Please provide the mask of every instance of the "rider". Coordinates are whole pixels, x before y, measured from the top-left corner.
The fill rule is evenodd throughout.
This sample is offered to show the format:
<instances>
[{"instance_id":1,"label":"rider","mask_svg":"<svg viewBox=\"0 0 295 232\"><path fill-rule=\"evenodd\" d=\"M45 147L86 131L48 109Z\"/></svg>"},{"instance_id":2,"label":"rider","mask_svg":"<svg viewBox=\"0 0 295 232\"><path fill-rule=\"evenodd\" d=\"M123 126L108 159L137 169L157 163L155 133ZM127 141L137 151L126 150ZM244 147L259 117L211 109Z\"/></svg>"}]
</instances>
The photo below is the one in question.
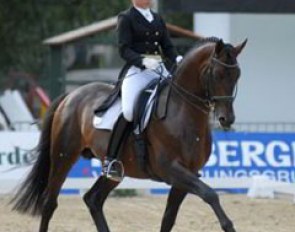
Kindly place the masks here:
<instances>
[{"instance_id":1,"label":"rider","mask_svg":"<svg viewBox=\"0 0 295 232\"><path fill-rule=\"evenodd\" d=\"M116 159L120 146L121 142L125 136L127 129L133 120L133 110L140 93L151 81L160 77L159 73L154 70L161 70L161 73L166 76L169 74L162 62L162 58L168 59L169 63L176 64L180 62L183 57L177 54L169 36L165 23L159 14L155 13L150 8L153 0L132 0L132 7L118 15L118 43L120 56L125 60L130 67L123 81L121 88L122 106L123 116L120 116L114 127L105 161L103 167L103 174L110 178L120 180L123 175L122 168L116 168Z\"/></svg>"}]
</instances>

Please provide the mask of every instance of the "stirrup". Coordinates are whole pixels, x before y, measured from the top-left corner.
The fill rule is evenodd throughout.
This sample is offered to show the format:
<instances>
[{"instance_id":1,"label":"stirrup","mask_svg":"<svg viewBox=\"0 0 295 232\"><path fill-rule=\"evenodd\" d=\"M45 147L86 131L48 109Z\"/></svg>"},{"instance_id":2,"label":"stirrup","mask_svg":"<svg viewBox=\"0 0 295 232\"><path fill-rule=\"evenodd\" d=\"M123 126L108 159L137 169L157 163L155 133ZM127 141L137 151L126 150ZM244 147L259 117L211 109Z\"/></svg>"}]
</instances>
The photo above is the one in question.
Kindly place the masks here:
<instances>
[{"instance_id":1,"label":"stirrup","mask_svg":"<svg viewBox=\"0 0 295 232\"><path fill-rule=\"evenodd\" d=\"M107 178L117 182L121 182L123 180L124 176L124 167L122 162L115 159L105 164L105 167L103 167L103 176L104 174Z\"/></svg>"}]
</instances>

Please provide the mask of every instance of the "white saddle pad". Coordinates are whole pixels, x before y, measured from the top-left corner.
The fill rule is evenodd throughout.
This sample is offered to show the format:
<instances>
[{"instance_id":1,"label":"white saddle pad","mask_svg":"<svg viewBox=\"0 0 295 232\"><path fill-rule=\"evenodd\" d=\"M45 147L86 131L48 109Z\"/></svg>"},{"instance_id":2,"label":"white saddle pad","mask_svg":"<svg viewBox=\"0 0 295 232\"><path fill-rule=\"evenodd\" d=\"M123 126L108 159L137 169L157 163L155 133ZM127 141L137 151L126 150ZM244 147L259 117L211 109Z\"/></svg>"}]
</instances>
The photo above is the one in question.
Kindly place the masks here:
<instances>
[{"instance_id":1,"label":"white saddle pad","mask_svg":"<svg viewBox=\"0 0 295 232\"><path fill-rule=\"evenodd\" d=\"M93 121L93 126L97 129L101 129L112 130L116 121L121 113L122 113L122 109L121 98L118 98L112 105L103 115L99 117L95 115L94 114Z\"/></svg>"},{"instance_id":2,"label":"white saddle pad","mask_svg":"<svg viewBox=\"0 0 295 232\"><path fill-rule=\"evenodd\" d=\"M114 125L122 112L122 107L121 98L119 97L113 104L103 115L99 117L95 115L94 114L93 120L93 124L94 128L98 129L113 130ZM152 111L153 106L155 103L155 96L157 88L157 86L152 92L151 96L147 102L145 109L145 113L146 112L144 117L141 121L141 129L145 129L149 121ZM135 128L135 133L139 133L139 128Z\"/></svg>"}]
</instances>

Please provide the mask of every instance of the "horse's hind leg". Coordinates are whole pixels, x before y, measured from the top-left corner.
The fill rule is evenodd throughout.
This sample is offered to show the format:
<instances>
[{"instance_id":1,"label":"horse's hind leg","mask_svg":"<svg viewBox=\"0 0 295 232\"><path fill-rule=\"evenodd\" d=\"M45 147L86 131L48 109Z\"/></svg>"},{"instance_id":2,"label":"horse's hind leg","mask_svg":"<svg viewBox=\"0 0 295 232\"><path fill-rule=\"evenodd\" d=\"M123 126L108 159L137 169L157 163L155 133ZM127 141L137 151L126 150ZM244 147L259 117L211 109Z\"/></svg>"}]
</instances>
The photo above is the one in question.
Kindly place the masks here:
<instances>
[{"instance_id":1,"label":"horse's hind leg","mask_svg":"<svg viewBox=\"0 0 295 232\"><path fill-rule=\"evenodd\" d=\"M175 222L179 208L184 199L187 194L187 192L180 190L176 188L172 187L169 194L165 211L162 221L161 226L161 232L170 232Z\"/></svg>"},{"instance_id":2,"label":"horse's hind leg","mask_svg":"<svg viewBox=\"0 0 295 232\"><path fill-rule=\"evenodd\" d=\"M109 232L109 230L103 211L103 205L106 199L109 194L119 183L106 178L105 176L101 176L91 188L84 196L84 200L89 210L94 221L98 231L101 232Z\"/></svg>"},{"instance_id":3,"label":"horse's hind leg","mask_svg":"<svg viewBox=\"0 0 295 232\"><path fill-rule=\"evenodd\" d=\"M54 139L52 146L51 159L51 166L50 173L47 186L44 197L45 197L44 204L42 211L41 222L39 232L47 232L48 228L49 222L54 212L58 205L57 203L57 199L62 186L66 178L68 173L72 166L77 160L79 156L80 151L80 147L78 138L69 138L67 139L59 136Z\"/></svg>"}]
</instances>

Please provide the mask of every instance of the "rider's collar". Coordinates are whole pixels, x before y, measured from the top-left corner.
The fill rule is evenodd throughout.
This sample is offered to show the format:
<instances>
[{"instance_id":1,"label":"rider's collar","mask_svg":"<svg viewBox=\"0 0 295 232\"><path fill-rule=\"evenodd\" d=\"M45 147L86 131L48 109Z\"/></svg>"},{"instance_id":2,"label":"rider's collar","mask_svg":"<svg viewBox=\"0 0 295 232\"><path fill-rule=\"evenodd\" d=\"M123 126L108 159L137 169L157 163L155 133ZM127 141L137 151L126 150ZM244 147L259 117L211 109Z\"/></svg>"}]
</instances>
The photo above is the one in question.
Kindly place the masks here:
<instances>
[{"instance_id":1,"label":"rider's collar","mask_svg":"<svg viewBox=\"0 0 295 232\"><path fill-rule=\"evenodd\" d=\"M133 7L140 12L143 16L146 16L147 14L151 14L151 12L150 8L142 8L135 6Z\"/></svg>"}]
</instances>

